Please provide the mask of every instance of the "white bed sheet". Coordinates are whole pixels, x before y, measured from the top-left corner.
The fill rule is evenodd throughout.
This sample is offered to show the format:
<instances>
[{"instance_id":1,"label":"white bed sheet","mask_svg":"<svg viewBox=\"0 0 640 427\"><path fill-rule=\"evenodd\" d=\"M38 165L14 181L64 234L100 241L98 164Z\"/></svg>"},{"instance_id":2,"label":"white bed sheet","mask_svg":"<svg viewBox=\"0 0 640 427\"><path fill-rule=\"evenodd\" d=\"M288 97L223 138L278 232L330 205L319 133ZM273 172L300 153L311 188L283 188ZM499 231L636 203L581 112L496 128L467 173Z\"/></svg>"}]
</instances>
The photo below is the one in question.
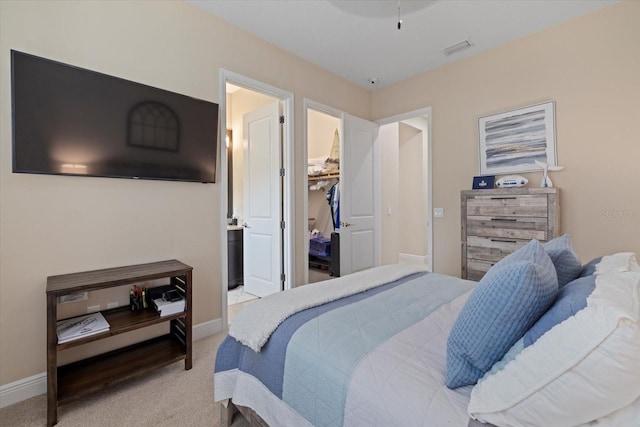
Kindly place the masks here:
<instances>
[{"instance_id":1,"label":"white bed sheet","mask_svg":"<svg viewBox=\"0 0 640 427\"><path fill-rule=\"evenodd\" d=\"M471 293L471 291L438 308L423 320L393 336L360 360L352 374L348 389L345 409L344 426L404 426L437 426L466 427L475 423L466 415L471 386L450 390L445 385L447 337L459 312ZM235 404L251 407L272 427L304 426L310 424L284 402L271 393L265 386L253 377L237 370L215 374L215 396L232 398Z\"/></svg>"},{"instance_id":2,"label":"white bed sheet","mask_svg":"<svg viewBox=\"0 0 640 427\"><path fill-rule=\"evenodd\" d=\"M345 412L345 426L457 426L466 427L470 420L467 414L467 407L472 386L451 390L445 386L447 337L462 307L470 295L470 291L439 308L423 320L395 335L361 360L352 374L347 396Z\"/></svg>"}]
</instances>

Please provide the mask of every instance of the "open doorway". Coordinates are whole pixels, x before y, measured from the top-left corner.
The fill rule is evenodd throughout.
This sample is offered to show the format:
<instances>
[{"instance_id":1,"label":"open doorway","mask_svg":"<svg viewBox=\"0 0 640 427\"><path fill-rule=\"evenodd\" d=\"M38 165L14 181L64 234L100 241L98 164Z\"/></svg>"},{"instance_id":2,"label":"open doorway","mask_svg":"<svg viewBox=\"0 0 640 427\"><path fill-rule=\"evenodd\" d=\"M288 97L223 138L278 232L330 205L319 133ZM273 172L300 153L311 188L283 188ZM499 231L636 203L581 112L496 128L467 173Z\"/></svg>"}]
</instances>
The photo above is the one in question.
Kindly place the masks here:
<instances>
[{"instance_id":1,"label":"open doorway","mask_svg":"<svg viewBox=\"0 0 640 427\"><path fill-rule=\"evenodd\" d=\"M245 161L244 157L243 142L246 138L244 134L244 119L247 114L260 108L278 101L275 97L227 83L226 90L227 150L228 155L227 188L227 218L228 222L227 231L227 270L228 278L227 282L228 292L227 296L228 314L228 319L230 323L237 313L247 305L260 297L244 287L244 258L245 252L243 224L245 220L244 189Z\"/></svg>"},{"instance_id":2,"label":"open doorway","mask_svg":"<svg viewBox=\"0 0 640 427\"><path fill-rule=\"evenodd\" d=\"M292 170L292 127L288 119L292 114L293 94L221 69L221 89L225 94L221 107L225 133L227 143L221 157L221 188L223 192L223 246L221 250L223 264L222 279L223 321L229 324L240 310L259 297L291 287L293 258L292 177L285 177L285 171ZM256 256L256 250L262 255Z\"/></svg>"},{"instance_id":3,"label":"open doorway","mask_svg":"<svg viewBox=\"0 0 640 427\"><path fill-rule=\"evenodd\" d=\"M306 108L307 148L307 187L308 249L308 284L326 280L339 275L339 219L340 149L342 126L342 120L338 117L313 108Z\"/></svg>"},{"instance_id":4,"label":"open doorway","mask_svg":"<svg viewBox=\"0 0 640 427\"><path fill-rule=\"evenodd\" d=\"M378 124L368 121L308 99L304 99L304 121L305 143L303 147L303 158L312 160L317 156L327 156L337 169L322 171L327 175L320 178L332 178L329 182L315 194L304 190L304 217L308 220L309 230L319 229L323 222L331 224L326 232L332 229L330 257L328 268L329 275L322 275L322 279L344 275L363 270L380 264L380 186L378 134ZM315 127L314 122L325 122L329 125L317 125L326 129L320 136L323 141L318 145L320 151L311 156L308 151L315 150L315 144L306 140L316 137L312 133ZM314 247L307 232L304 256L313 255L309 249L325 249L314 241ZM304 174L305 190L316 182L319 178ZM320 199L317 205L326 219L322 222L322 217L314 213L312 204L314 197ZM305 262L305 284L318 278L310 275L309 263ZM338 189L339 194L330 194L328 201L324 188ZM338 160L334 153L339 150ZM320 245L327 245L326 239ZM327 218L332 214L331 223ZM325 200L321 201L324 193Z\"/></svg>"},{"instance_id":5,"label":"open doorway","mask_svg":"<svg viewBox=\"0 0 640 427\"><path fill-rule=\"evenodd\" d=\"M431 176L430 107L380 121L380 137L381 157L384 161L381 168L384 178L381 183L382 215L382 264L405 263L424 265L428 270L433 271L433 263L432 252L433 244L431 204L432 197Z\"/></svg>"}]
</instances>

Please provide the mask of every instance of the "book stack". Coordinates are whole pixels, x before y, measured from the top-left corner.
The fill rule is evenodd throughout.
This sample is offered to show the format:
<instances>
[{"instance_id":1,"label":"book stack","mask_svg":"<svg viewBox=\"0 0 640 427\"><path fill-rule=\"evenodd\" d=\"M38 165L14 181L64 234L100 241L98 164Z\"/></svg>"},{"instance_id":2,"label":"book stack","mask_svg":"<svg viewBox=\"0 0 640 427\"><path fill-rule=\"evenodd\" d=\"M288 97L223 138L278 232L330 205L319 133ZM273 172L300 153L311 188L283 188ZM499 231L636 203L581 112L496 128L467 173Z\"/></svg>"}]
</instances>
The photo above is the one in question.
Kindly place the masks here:
<instances>
[{"instance_id":1,"label":"book stack","mask_svg":"<svg viewBox=\"0 0 640 427\"><path fill-rule=\"evenodd\" d=\"M91 313L91 314L63 320L57 322L57 328L58 344L59 344L96 334L109 330L110 326L104 317L101 312Z\"/></svg>"},{"instance_id":2,"label":"book stack","mask_svg":"<svg viewBox=\"0 0 640 427\"><path fill-rule=\"evenodd\" d=\"M158 298L153 300L153 304L156 310L160 315L162 317L184 312L185 308L185 299L181 298L178 300L174 300L172 301L165 298Z\"/></svg>"}]
</instances>

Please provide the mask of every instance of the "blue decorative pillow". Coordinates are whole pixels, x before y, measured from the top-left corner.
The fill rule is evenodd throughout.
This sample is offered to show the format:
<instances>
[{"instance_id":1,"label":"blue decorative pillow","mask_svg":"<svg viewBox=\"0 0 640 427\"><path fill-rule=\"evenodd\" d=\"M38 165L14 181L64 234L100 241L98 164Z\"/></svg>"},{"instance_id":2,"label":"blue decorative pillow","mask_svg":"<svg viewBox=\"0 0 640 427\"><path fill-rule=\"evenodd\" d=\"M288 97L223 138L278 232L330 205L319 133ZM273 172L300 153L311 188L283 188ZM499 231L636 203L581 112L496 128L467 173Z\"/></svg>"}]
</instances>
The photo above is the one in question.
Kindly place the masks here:
<instances>
[{"instance_id":1,"label":"blue decorative pillow","mask_svg":"<svg viewBox=\"0 0 640 427\"><path fill-rule=\"evenodd\" d=\"M577 254L572 247L569 236L566 234L543 244L545 250L551 259L557 272L558 280L558 284L560 288L578 277L582 270L582 264Z\"/></svg>"},{"instance_id":2,"label":"blue decorative pillow","mask_svg":"<svg viewBox=\"0 0 640 427\"><path fill-rule=\"evenodd\" d=\"M491 268L478 284L457 318L448 338L446 384L449 389L476 383L495 363L501 359L513 344L521 338L525 333L542 315L553 302L558 290L557 273L551 260L538 240L532 240L531 242L504 258Z\"/></svg>"},{"instance_id":3,"label":"blue decorative pillow","mask_svg":"<svg viewBox=\"0 0 640 427\"><path fill-rule=\"evenodd\" d=\"M576 279L560 289L555 301L552 306L525 334L523 339L525 348L535 343L539 338L556 325L562 322L575 314L587 306L587 298L595 289L597 276L592 275L585 277Z\"/></svg>"},{"instance_id":4,"label":"blue decorative pillow","mask_svg":"<svg viewBox=\"0 0 640 427\"><path fill-rule=\"evenodd\" d=\"M596 267L598 263L602 260L602 257L597 257L592 260L583 266L580 275L579 273L579 277L584 277L593 275L596 271Z\"/></svg>"},{"instance_id":5,"label":"blue decorative pillow","mask_svg":"<svg viewBox=\"0 0 640 427\"><path fill-rule=\"evenodd\" d=\"M576 279L568 284L559 291L554 303L530 329L526 332L524 336L513 345L500 361L496 362L486 376L493 375L502 369L527 347L531 346L542 336L554 327L583 309L587 306L587 299L595 289L596 285L596 275Z\"/></svg>"}]
</instances>

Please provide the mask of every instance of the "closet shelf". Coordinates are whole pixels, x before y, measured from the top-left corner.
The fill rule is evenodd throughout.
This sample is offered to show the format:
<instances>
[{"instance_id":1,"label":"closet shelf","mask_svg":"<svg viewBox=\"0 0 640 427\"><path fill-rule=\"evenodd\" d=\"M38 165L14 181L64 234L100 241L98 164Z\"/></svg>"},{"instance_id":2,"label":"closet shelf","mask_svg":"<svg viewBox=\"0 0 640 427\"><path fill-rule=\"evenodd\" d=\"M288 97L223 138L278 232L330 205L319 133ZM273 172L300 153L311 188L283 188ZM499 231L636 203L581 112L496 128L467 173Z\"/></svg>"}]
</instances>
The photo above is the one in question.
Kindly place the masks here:
<instances>
[{"instance_id":1,"label":"closet shelf","mask_svg":"<svg viewBox=\"0 0 640 427\"><path fill-rule=\"evenodd\" d=\"M340 174L339 171L333 171L329 173L323 173L319 175L309 176L308 177L308 181L315 181L327 179L339 179Z\"/></svg>"}]
</instances>

